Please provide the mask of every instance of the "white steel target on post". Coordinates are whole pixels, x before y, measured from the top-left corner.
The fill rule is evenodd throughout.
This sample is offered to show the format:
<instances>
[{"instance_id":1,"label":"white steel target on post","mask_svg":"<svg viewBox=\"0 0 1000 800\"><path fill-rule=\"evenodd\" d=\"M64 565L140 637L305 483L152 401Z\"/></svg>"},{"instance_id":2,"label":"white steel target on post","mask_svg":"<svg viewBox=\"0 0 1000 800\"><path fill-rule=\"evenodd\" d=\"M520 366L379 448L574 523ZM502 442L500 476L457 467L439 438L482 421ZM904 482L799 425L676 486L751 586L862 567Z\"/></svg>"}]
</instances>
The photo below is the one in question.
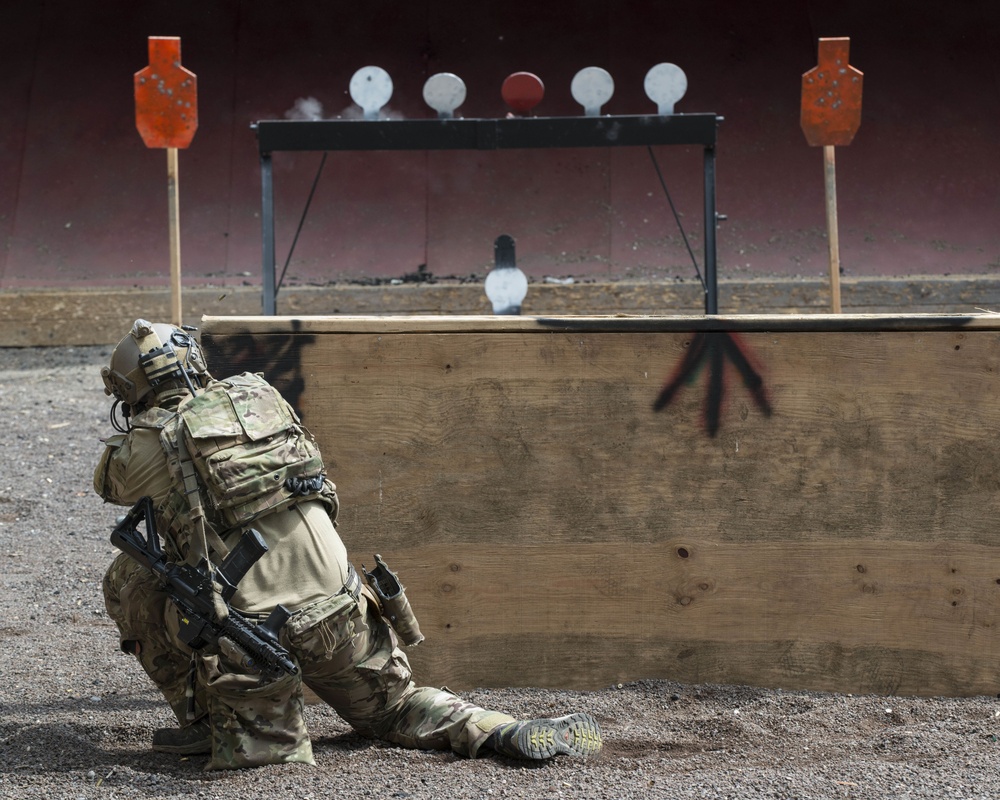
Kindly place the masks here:
<instances>
[{"instance_id":1,"label":"white steel target on post","mask_svg":"<svg viewBox=\"0 0 1000 800\"><path fill-rule=\"evenodd\" d=\"M374 120L378 119L380 110L389 102L393 92L393 83L391 78L385 70L376 66L368 66L360 69L352 76L349 86L350 96L355 103L362 108L365 119Z\"/></svg>"},{"instance_id":2,"label":"white steel target on post","mask_svg":"<svg viewBox=\"0 0 1000 800\"><path fill-rule=\"evenodd\" d=\"M651 68L645 77L644 88L647 95L657 106L659 116L673 115L675 103L682 99L687 90L687 80L686 75L682 69L673 63L660 63Z\"/></svg>"},{"instance_id":3,"label":"white steel target on post","mask_svg":"<svg viewBox=\"0 0 1000 800\"><path fill-rule=\"evenodd\" d=\"M584 107L585 116L599 116L601 107L607 103L614 94L614 81L611 75L604 69L597 67L587 67L576 73L571 83L571 93L575 101Z\"/></svg>"},{"instance_id":4,"label":"white steel target on post","mask_svg":"<svg viewBox=\"0 0 1000 800\"><path fill-rule=\"evenodd\" d=\"M423 87L423 98L427 105L436 111L440 119L452 119L455 111L466 100L466 86L463 80L455 74L449 73L438 73L428 78Z\"/></svg>"}]
</instances>

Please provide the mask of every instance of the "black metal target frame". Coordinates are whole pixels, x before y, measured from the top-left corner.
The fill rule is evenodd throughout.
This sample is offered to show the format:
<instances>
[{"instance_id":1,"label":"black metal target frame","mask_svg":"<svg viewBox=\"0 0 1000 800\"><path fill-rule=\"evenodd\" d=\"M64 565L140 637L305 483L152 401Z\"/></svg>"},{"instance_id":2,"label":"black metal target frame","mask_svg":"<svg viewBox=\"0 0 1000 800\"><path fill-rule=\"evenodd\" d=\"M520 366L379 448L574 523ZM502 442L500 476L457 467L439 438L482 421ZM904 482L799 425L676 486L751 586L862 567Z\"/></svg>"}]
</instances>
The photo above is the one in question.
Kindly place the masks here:
<instances>
[{"instance_id":1,"label":"black metal target frame","mask_svg":"<svg viewBox=\"0 0 1000 800\"><path fill-rule=\"evenodd\" d=\"M260 120L250 126L256 131L261 167L262 215L262 303L264 315L276 315L275 214L272 161L273 153L287 151L343 152L347 151L492 150L547 148L624 147L671 145L701 145L704 149L704 269L705 313L711 316L718 313L716 261L716 232L719 217L716 208L716 147L718 126L723 118L712 113L697 114L561 117L517 117L490 119L349 120Z\"/></svg>"}]
</instances>

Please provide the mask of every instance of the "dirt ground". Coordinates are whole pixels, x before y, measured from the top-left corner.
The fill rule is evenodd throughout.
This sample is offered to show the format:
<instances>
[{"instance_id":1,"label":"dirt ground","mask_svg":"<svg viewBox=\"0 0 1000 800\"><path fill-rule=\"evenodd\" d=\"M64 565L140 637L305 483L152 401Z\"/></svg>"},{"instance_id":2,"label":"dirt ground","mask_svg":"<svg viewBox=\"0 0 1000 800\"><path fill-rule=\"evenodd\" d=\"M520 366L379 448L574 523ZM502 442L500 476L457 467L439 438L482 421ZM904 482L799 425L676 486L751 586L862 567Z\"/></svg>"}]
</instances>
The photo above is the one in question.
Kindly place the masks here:
<instances>
[{"instance_id":1,"label":"dirt ground","mask_svg":"<svg viewBox=\"0 0 1000 800\"><path fill-rule=\"evenodd\" d=\"M664 681L642 681L589 692L501 689L464 692L471 701L519 716L549 716L586 709L599 719L606 743L602 755L586 761L559 759L544 765L527 765L499 758L461 759L447 753L410 751L360 738L322 704L306 708L318 766L282 766L235 772L203 772L204 757L183 758L153 753L148 746L153 729L170 724L170 714L134 661L117 651L115 630L104 609L99 582L114 552L107 535L118 510L102 505L91 488L92 470L110 426L99 371L111 348L0 348L0 586L0 797L7 798L316 798L995 798L1000 796L1000 701L995 697L941 698L850 696L736 686L683 685Z\"/></svg>"}]
</instances>

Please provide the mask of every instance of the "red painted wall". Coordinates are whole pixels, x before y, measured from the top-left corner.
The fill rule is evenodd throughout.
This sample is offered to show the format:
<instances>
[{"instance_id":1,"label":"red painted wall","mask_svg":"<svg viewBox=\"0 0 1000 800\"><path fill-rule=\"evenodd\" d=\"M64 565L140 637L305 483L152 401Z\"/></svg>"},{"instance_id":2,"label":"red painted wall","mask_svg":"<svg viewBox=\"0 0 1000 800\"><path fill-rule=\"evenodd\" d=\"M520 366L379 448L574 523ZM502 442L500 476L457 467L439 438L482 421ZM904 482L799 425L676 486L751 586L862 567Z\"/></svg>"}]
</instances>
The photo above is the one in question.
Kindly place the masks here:
<instances>
[{"instance_id":1,"label":"red painted wall","mask_svg":"<svg viewBox=\"0 0 1000 800\"><path fill-rule=\"evenodd\" d=\"M723 114L718 151L719 211L729 216L719 230L719 276L824 275L827 270L821 151L807 146L798 126L800 75L815 64L818 36L851 36L851 63L866 74L862 127L853 144L837 153L842 265L848 275L987 273L1000 269L998 114L999 5L992 3L815 2L652 2L501 3L348 4L221 2L74 3L13 4L0 28L0 60L5 74L0 109L0 288L166 285L168 267L166 155L145 149L134 127L132 74L147 64L147 35L181 35L183 64L198 75L200 128L191 147L180 154L182 260L186 285L260 283L260 170L251 121L284 117L300 98L315 97L328 117L354 113L347 86L355 69L371 64L388 69L396 88L387 113L407 117L434 116L421 100L422 83L434 72L454 71L469 87L462 117L502 117L501 81L514 70L534 71L547 85L539 116L581 113L569 93L570 79L583 66L602 66L614 76L617 90L605 113L653 113L641 86L647 69L665 60L683 67L690 85L676 111ZM694 276L646 151L609 150L482 153L373 153L330 155L285 280L299 282L402 276L424 264L435 276L482 274L492 261L492 240L502 232L516 237L519 263L531 277ZM279 268L286 257L320 159L319 153L275 155ZM702 189L701 150L661 148L656 154L700 258Z\"/></svg>"}]
</instances>

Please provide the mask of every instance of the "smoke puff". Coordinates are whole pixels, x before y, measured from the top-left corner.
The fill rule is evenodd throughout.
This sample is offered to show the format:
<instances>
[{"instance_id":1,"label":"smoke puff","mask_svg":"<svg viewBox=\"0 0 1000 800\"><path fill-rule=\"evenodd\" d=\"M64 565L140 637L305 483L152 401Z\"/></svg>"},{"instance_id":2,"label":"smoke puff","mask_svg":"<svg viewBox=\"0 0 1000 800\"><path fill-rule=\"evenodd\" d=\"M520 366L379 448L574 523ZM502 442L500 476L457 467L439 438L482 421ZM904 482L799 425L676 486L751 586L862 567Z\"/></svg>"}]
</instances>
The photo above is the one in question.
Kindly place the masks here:
<instances>
[{"instance_id":1,"label":"smoke puff","mask_svg":"<svg viewBox=\"0 0 1000 800\"><path fill-rule=\"evenodd\" d=\"M296 99L293 108L286 111L284 115L286 119L293 120L302 120L315 121L323 118L323 110L322 103L313 97Z\"/></svg>"}]
</instances>

